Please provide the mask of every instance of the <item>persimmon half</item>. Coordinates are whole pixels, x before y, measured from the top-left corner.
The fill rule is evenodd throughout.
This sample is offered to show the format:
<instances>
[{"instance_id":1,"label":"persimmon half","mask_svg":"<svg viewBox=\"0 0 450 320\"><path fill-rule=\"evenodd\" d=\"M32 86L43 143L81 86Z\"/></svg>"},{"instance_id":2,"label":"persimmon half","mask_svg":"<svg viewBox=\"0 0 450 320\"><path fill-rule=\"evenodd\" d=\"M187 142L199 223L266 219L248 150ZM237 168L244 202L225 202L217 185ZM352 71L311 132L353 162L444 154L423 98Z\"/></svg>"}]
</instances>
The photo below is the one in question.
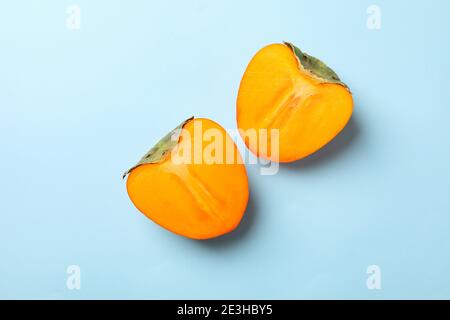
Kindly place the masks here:
<instances>
[{"instance_id":1,"label":"persimmon half","mask_svg":"<svg viewBox=\"0 0 450 320\"><path fill-rule=\"evenodd\" d=\"M240 86L237 101L237 124L248 148L256 155L276 162L291 162L304 158L318 150L332 140L346 125L351 117L353 110L353 100L349 89L340 79L336 73L320 60L305 53L290 43L268 45L262 49L253 57L244 74ZM278 130L278 154L269 154L263 150L273 150L273 140L261 141L257 144L250 144L242 133L251 130ZM262 142L270 145L261 148Z\"/></svg>"},{"instance_id":2,"label":"persimmon half","mask_svg":"<svg viewBox=\"0 0 450 320\"><path fill-rule=\"evenodd\" d=\"M194 239L202 240L217 237L233 231L239 224L246 210L249 194L247 173L240 154L233 140L220 125L209 119L196 119L192 118L187 120L173 130L162 139L131 169L125 173L124 178L128 175L127 182L127 192L135 207L145 215L159 225L179 235Z\"/></svg>"}]
</instances>

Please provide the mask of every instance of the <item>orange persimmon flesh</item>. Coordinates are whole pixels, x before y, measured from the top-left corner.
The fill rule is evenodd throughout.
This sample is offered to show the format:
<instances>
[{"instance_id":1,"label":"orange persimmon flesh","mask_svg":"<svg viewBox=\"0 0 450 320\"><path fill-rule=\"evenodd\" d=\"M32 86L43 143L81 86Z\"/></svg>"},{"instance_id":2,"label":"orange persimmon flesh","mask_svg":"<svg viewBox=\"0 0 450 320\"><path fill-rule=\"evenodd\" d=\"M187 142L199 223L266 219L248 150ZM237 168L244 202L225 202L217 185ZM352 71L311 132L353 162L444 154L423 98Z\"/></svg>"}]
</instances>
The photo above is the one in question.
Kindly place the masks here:
<instances>
[{"instance_id":1,"label":"orange persimmon flesh","mask_svg":"<svg viewBox=\"0 0 450 320\"><path fill-rule=\"evenodd\" d=\"M247 174L238 150L232 139L220 125L208 119L194 119L186 122L176 148L184 148L184 152L189 149L191 154L189 161L172 161L173 153L167 151L167 156L157 163L151 163L139 165L130 171L127 182L127 191L132 202L142 213L159 225L177 234L194 239L208 239L220 236L230 232L238 226L246 208L249 195ZM195 152L204 151L208 144L203 137L196 136L194 131L195 125L200 125L204 133L211 128L223 135L224 155L226 144L231 145L236 159L235 163L208 163L194 160ZM194 144L201 149L194 150Z\"/></svg>"},{"instance_id":2,"label":"orange persimmon flesh","mask_svg":"<svg viewBox=\"0 0 450 320\"><path fill-rule=\"evenodd\" d=\"M244 131L251 129L279 129L279 153L275 159L269 154L261 152L258 146L250 145L244 140L251 151L261 157L280 162L291 162L304 158L318 150L334 138L345 126L351 117L353 109L353 102L351 94L346 86L340 83L330 83L316 77L301 66L292 48L286 44L272 44L262 49L253 57L246 70L240 85L237 101L237 120L238 128Z\"/></svg>"}]
</instances>

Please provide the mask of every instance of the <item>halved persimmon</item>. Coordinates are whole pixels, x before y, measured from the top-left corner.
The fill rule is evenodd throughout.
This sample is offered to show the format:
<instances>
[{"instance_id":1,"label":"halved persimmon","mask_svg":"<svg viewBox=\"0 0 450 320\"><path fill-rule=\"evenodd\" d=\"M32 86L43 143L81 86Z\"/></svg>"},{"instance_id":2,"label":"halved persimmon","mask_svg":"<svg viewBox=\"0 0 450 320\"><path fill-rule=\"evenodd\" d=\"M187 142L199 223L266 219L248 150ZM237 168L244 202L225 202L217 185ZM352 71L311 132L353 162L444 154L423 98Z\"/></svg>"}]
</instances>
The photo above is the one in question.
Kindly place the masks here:
<instances>
[{"instance_id":1,"label":"halved persimmon","mask_svg":"<svg viewBox=\"0 0 450 320\"><path fill-rule=\"evenodd\" d=\"M253 57L246 70L240 85L237 101L237 123L245 142L250 150L258 156L278 162L291 162L304 158L318 150L332 140L346 125L351 117L353 109L353 99L348 87L340 80L336 73L321 61L305 53L290 43L270 45L262 49ZM249 144L242 133L254 129L259 130L278 130L278 155L271 154L261 151L261 141L257 144ZM264 146L263 150L272 150L275 148ZM268 144L274 143L269 138Z\"/></svg>"},{"instance_id":2,"label":"halved persimmon","mask_svg":"<svg viewBox=\"0 0 450 320\"><path fill-rule=\"evenodd\" d=\"M247 173L240 154L233 140L219 124L207 119L191 119L187 120L168 134L145 155L138 164L128 171L124 176L128 175L127 184L127 191L132 202L143 214L161 226L177 234L194 239L207 239L217 237L232 231L239 225L245 211L249 195Z\"/></svg>"}]
</instances>

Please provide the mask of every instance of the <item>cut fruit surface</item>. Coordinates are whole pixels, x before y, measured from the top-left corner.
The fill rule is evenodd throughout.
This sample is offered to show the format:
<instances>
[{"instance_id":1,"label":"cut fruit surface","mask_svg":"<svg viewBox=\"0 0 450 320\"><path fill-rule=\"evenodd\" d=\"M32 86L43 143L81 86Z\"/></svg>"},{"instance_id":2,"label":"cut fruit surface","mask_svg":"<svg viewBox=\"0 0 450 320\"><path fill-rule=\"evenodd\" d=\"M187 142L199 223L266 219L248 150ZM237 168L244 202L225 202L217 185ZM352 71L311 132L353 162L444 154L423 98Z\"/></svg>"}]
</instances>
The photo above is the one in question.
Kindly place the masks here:
<instances>
[{"instance_id":1,"label":"cut fruit surface","mask_svg":"<svg viewBox=\"0 0 450 320\"><path fill-rule=\"evenodd\" d=\"M261 150L273 150L271 146L273 142L268 139L266 147L261 148L261 141L256 145L244 140L250 150L258 156L278 162L292 162L303 158L315 152L334 138L347 124L352 114L353 108L353 100L350 92L335 73L322 62L315 58L303 53L298 48L288 43L283 44L272 44L260 50L252 59L245 72L240 85L237 101L237 120L238 128L243 132L250 130L279 130L278 153L274 155Z\"/></svg>"},{"instance_id":2,"label":"cut fruit surface","mask_svg":"<svg viewBox=\"0 0 450 320\"><path fill-rule=\"evenodd\" d=\"M246 170L238 150L232 139L220 125L208 119L189 119L160 141L138 164L129 171L127 182L127 191L132 202L141 212L161 226L177 234L194 239L207 239L217 237L232 231L239 225L246 208L249 194ZM225 158L231 151L234 155L234 161ZM208 155L212 155L213 159L208 159Z\"/></svg>"}]
</instances>

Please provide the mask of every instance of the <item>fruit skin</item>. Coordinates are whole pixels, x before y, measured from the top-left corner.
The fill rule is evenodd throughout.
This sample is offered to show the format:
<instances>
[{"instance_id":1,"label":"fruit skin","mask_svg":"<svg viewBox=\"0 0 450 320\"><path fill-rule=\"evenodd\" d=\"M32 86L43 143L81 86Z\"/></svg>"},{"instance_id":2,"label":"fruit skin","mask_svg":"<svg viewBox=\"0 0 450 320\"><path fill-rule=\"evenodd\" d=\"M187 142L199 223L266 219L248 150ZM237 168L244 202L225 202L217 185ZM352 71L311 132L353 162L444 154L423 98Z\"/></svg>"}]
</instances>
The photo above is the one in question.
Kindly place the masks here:
<instances>
[{"instance_id":1,"label":"fruit skin","mask_svg":"<svg viewBox=\"0 0 450 320\"><path fill-rule=\"evenodd\" d=\"M249 195L247 174L238 150L232 139L220 125L211 120L205 119L189 119L184 123L175 129L159 142L139 163L128 172L127 191L131 200L138 210L159 225L179 235L193 239L202 240L218 237L232 231L239 225L246 208ZM211 164L194 162L194 151L191 156L191 163L173 161L172 151L180 151L183 147L193 149L195 143L200 143L203 151L209 142L198 140L194 133L195 124L202 126L203 130L214 129L220 131L226 141L234 150L236 159L235 163ZM170 145L166 138L176 132L177 128L181 128L190 135L181 134L174 145ZM146 158L150 158L149 163L145 163Z\"/></svg>"},{"instance_id":2,"label":"fruit skin","mask_svg":"<svg viewBox=\"0 0 450 320\"><path fill-rule=\"evenodd\" d=\"M350 119L353 111L353 99L348 87L340 80L336 73L321 61L305 53L290 43L268 45L262 49L253 57L244 74L241 82L237 99L237 124L242 133L250 129L279 130L279 152L276 156L261 151L260 141L257 146L248 143L245 136L241 134L248 148L256 155L277 162L293 162L306 157L320 149L334 138L346 125ZM268 139L268 151L272 142Z\"/></svg>"}]
</instances>

